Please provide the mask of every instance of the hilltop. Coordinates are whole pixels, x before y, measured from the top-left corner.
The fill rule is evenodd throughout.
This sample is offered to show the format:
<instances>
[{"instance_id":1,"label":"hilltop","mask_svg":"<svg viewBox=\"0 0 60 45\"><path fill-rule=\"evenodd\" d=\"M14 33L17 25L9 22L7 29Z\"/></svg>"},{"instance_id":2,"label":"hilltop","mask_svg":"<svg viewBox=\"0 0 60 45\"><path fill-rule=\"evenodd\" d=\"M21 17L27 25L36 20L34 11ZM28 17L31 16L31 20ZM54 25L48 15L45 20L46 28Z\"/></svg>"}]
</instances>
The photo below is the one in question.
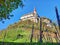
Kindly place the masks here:
<instances>
[{"instance_id":1,"label":"hilltop","mask_svg":"<svg viewBox=\"0 0 60 45\"><path fill-rule=\"evenodd\" d=\"M37 22L39 23L32 22L34 21L26 20L24 21L20 21L9 26L8 27L6 30L1 30L0 33L0 41L9 42L30 42L31 33L32 29L32 25L34 24L34 28L33 37L33 42L38 42L39 41L39 37L40 33L39 34L40 28L40 21ZM43 42L59 42L60 37L59 39L56 35L56 33L59 33L56 31L59 31L60 32L58 29L59 28L55 25L53 24L55 23L51 22L51 20L47 18L43 17L42 16L43 21L42 19L42 27L43 35L42 39L43 37ZM48 21L47 22L43 20L47 19ZM51 23L46 23L49 21ZM47 26L47 24L48 24L48 25Z\"/></svg>"}]
</instances>

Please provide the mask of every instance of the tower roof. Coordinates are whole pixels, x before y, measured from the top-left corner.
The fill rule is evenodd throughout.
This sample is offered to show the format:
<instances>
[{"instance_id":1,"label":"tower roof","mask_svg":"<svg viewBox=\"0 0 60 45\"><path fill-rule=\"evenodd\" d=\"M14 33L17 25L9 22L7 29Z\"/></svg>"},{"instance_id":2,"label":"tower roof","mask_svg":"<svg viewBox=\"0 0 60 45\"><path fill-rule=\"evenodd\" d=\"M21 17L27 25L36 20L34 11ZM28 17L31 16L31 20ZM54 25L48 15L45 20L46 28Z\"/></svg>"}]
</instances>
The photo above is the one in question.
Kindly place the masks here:
<instances>
[{"instance_id":1,"label":"tower roof","mask_svg":"<svg viewBox=\"0 0 60 45\"><path fill-rule=\"evenodd\" d=\"M34 8L34 11L36 11L36 8Z\"/></svg>"},{"instance_id":2,"label":"tower roof","mask_svg":"<svg viewBox=\"0 0 60 45\"><path fill-rule=\"evenodd\" d=\"M34 8L34 13L36 13L36 8Z\"/></svg>"}]
</instances>

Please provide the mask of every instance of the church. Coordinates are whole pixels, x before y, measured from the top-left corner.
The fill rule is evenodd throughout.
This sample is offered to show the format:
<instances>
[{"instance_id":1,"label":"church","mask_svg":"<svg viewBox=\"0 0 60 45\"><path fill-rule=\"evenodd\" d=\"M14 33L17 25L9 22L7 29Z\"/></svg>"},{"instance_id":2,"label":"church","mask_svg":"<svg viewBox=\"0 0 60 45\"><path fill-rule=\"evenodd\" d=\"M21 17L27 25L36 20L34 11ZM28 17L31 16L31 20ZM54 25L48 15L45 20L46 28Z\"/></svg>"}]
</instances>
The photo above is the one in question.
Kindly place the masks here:
<instances>
[{"instance_id":1,"label":"church","mask_svg":"<svg viewBox=\"0 0 60 45\"><path fill-rule=\"evenodd\" d=\"M39 19L39 16L36 11L36 8L33 9L35 10L31 13L26 14L24 15L19 19L23 20L21 21L30 20L37 23Z\"/></svg>"},{"instance_id":2,"label":"church","mask_svg":"<svg viewBox=\"0 0 60 45\"><path fill-rule=\"evenodd\" d=\"M29 20L34 22L37 23L39 22L40 18L42 18L42 22L44 22L48 25L47 26L51 27L51 20L45 17L40 17L37 13L36 9L35 7L32 13L30 13L26 14L21 17L20 20L22 21Z\"/></svg>"}]
</instances>

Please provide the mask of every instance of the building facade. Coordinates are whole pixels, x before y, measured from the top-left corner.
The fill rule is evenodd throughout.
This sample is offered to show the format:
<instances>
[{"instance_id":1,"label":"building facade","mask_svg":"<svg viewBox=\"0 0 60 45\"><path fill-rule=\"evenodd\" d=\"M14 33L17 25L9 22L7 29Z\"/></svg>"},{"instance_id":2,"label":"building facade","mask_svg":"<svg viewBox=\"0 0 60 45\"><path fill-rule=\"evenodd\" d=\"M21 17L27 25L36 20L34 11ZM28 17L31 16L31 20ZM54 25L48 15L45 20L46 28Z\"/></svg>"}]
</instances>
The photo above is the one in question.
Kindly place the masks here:
<instances>
[{"instance_id":1,"label":"building facade","mask_svg":"<svg viewBox=\"0 0 60 45\"><path fill-rule=\"evenodd\" d=\"M19 19L23 20L21 21L30 20L37 23L39 19L39 16L36 11L36 8L33 9L35 10L31 13L26 14L24 15Z\"/></svg>"}]
</instances>

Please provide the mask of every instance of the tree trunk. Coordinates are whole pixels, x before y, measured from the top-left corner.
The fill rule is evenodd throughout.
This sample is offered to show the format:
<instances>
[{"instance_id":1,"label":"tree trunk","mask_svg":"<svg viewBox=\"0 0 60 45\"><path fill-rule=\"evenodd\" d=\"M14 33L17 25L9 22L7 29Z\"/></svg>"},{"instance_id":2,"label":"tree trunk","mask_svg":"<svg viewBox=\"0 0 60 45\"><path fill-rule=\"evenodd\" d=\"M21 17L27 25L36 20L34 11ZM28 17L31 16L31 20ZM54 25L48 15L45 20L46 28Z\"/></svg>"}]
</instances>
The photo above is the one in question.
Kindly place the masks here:
<instances>
[{"instance_id":1,"label":"tree trunk","mask_svg":"<svg viewBox=\"0 0 60 45\"><path fill-rule=\"evenodd\" d=\"M60 18L58 12L57 7L55 7L56 15L58 23L59 29L60 31Z\"/></svg>"},{"instance_id":2,"label":"tree trunk","mask_svg":"<svg viewBox=\"0 0 60 45\"><path fill-rule=\"evenodd\" d=\"M34 25L33 23L32 28L31 35L30 42L32 42L33 36L34 29Z\"/></svg>"},{"instance_id":3,"label":"tree trunk","mask_svg":"<svg viewBox=\"0 0 60 45\"><path fill-rule=\"evenodd\" d=\"M42 41L42 19L40 17L40 44Z\"/></svg>"},{"instance_id":4,"label":"tree trunk","mask_svg":"<svg viewBox=\"0 0 60 45\"><path fill-rule=\"evenodd\" d=\"M58 23L59 29L60 31L60 17L59 16L57 7L55 7L56 15ZM58 36L56 36L60 38L59 32L58 31ZM60 44L60 39L59 42Z\"/></svg>"}]
</instances>

